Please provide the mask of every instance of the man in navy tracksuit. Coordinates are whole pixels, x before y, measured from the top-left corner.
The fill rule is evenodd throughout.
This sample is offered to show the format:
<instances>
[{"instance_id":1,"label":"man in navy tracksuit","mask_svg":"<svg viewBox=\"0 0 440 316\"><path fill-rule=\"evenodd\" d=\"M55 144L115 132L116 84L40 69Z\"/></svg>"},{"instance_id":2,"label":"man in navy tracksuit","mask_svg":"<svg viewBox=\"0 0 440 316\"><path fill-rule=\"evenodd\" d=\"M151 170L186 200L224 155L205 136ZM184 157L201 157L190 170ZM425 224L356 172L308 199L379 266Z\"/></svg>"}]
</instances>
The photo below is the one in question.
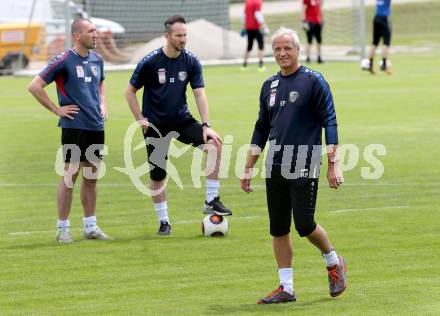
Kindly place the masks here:
<instances>
[{"instance_id":1,"label":"man in navy tracksuit","mask_svg":"<svg viewBox=\"0 0 440 316\"><path fill-rule=\"evenodd\" d=\"M107 117L105 102L103 59L92 50L95 46L98 34L96 28L90 20L78 18L73 21L71 28L73 47L58 56L34 78L28 89L32 94L43 106L56 115L60 117L58 126L62 129L61 136L65 165L64 177L60 181L57 192L57 206L58 210L57 233L56 240L61 243L68 243L73 242L69 218L72 201L73 184L79 173L79 168L84 168L83 177L80 196L84 211L84 237L88 239L111 240L96 224L97 177L101 159L101 151L104 145L104 121ZM54 103L43 89L52 82L56 82L59 107ZM88 171L92 171L91 175Z\"/></svg>"},{"instance_id":2,"label":"man in navy tracksuit","mask_svg":"<svg viewBox=\"0 0 440 316\"><path fill-rule=\"evenodd\" d=\"M267 80L262 87L260 95L260 108L259 115L251 141L252 147L248 154L244 175L241 180L241 187L247 193L252 192L251 181L253 168L268 139L269 145L266 163L266 185L268 209L270 222L270 232L273 237L273 246L278 267L280 286L266 297L259 300L258 304L267 304L296 301L293 285L292 250L290 235L291 219L293 215L296 230L301 237L305 237L321 251L328 271L329 287L331 297L340 295L346 288L345 272L346 268L343 258L337 255L324 230L314 219L321 159L321 134L324 127L328 152L328 171L327 176L330 188L336 188L343 182L336 154L338 139L336 115L331 92L322 75L298 63L300 45L297 33L289 29L281 28L272 36L272 44L275 58L280 67L281 71Z\"/></svg>"},{"instance_id":3,"label":"man in navy tracksuit","mask_svg":"<svg viewBox=\"0 0 440 316\"><path fill-rule=\"evenodd\" d=\"M209 114L201 63L194 54L185 49L187 34L186 22L183 16L176 15L167 19L164 24L165 30L166 45L147 54L138 64L131 78L125 94L128 105L135 119L141 124L147 144L148 161L154 167L149 174L151 182L152 196L154 207L160 223L158 235L170 235L171 231L166 192L166 162L168 158L169 142L166 136L174 134L176 139L183 143L205 150L210 147L217 149L208 153L207 161L214 161L212 171L207 168L205 209L203 213L225 216L232 215L232 211L223 205L219 195L219 173L222 143L220 136L212 129L209 120ZM200 123L193 117L189 110L186 95L188 83L192 88L201 119ZM143 88L142 111L140 111L136 93Z\"/></svg>"}]
</instances>

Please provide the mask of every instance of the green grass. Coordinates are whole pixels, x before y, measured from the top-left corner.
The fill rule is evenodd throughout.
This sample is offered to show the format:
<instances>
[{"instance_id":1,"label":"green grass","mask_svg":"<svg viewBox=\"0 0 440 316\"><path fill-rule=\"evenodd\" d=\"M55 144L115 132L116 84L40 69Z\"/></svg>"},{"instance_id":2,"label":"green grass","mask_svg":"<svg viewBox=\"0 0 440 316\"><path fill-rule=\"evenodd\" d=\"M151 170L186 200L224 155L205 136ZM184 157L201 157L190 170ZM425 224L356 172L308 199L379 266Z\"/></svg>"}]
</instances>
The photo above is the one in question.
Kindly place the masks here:
<instances>
[{"instance_id":1,"label":"green grass","mask_svg":"<svg viewBox=\"0 0 440 316\"><path fill-rule=\"evenodd\" d=\"M440 1L436 0L422 1L415 3L392 4L392 45L427 45L440 44ZM333 9L324 11L324 19L325 23L323 31L323 40L325 45L351 45L358 41L358 16L352 21L352 9ZM302 18L300 13L287 13L278 15L269 15L265 16L266 22L272 33L281 25L292 28L298 31L302 43L306 43L305 33L303 32L301 22ZM375 6L367 6L365 12L366 26L366 42L370 44L372 36L372 22L375 11ZM239 31L242 27L239 19L232 19L230 27L234 30Z\"/></svg>"},{"instance_id":2,"label":"green grass","mask_svg":"<svg viewBox=\"0 0 440 316\"><path fill-rule=\"evenodd\" d=\"M277 275L270 242L263 180L255 179L255 191L251 196L242 193L232 167L228 178L223 180L222 197L235 212L230 219L230 235L222 239L200 237L201 206L205 190L192 188L189 168L191 153L173 162L178 168L185 187L183 191L170 182L168 191L173 233L171 238L158 238L155 234L158 226L150 199L137 191L127 177L113 168L123 166L123 136L132 118L122 96L130 73L107 73L109 120L105 131L110 154L105 158L107 173L99 183L98 220L101 227L117 239L112 242L83 241L81 235L82 212L76 191L71 218L75 244L58 246L55 241L55 191L58 178L52 167L60 136L55 117L35 102L25 90L30 78L0 78L0 147L0 303L2 315L234 315L434 315L440 310L440 245L439 232L440 212L438 200L440 169L439 128L440 106L438 55L402 55L392 57L395 74L388 76L381 73L373 77L361 71L356 63L329 63L317 66L331 85L337 108L341 143L354 144L361 149L358 167L345 173L346 183L337 191L328 189L322 176L317 207L317 219L326 229L336 248L347 260L349 288L340 298L332 299L328 296L325 270L319 253L305 240L293 233L295 281L297 303L278 306L257 306L254 301L277 286ZM249 141L257 114L259 89L268 74L259 74L253 66L248 73L237 72L237 67L213 67L204 69L212 123L220 135L234 135L232 162L234 168L237 148ZM363 180L360 168L371 166L362 156L365 146L374 143L385 144L388 155L380 157L385 167L384 176L377 180ZM144 157L144 150L134 153L138 166ZM276 71L276 65L267 65L271 73Z\"/></svg>"}]
</instances>

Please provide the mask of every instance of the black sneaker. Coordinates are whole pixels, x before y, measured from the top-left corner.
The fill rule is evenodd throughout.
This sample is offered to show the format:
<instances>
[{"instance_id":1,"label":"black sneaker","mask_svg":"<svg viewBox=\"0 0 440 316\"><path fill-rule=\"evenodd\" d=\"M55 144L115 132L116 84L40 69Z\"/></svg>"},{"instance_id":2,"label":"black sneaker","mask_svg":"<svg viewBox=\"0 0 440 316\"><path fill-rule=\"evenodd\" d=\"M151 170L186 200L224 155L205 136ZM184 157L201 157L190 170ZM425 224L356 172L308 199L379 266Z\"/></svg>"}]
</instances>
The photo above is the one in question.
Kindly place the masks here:
<instances>
[{"instance_id":1,"label":"black sneaker","mask_svg":"<svg viewBox=\"0 0 440 316\"><path fill-rule=\"evenodd\" d=\"M232 215L232 211L230 209L226 208L220 200L220 196L217 196L210 202L205 201L205 208L204 213L207 214L214 214L222 216L228 216Z\"/></svg>"},{"instance_id":2,"label":"black sneaker","mask_svg":"<svg viewBox=\"0 0 440 316\"><path fill-rule=\"evenodd\" d=\"M158 229L157 235L170 235L171 233L171 227L169 223L165 221L161 221L160 224L159 231Z\"/></svg>"},{"instance_id":3,"label":"black sneaker","mask_svg":"<svg viewBox=\"0 0 440 316\"><path fill-rule=\"evenodd\" d=\"M265 297L257 301L257 304L276 304L281 303L294 302L296 301L296 297L294 293L293 294L287 293L289 292L284 291L283 285L280 285L279 287L270 293Z\"/></svg>"},{"instance_id":4,"label":"black sneaker","mask_svg":"<svg viewBox=\"0 0 440 316\"><path fill-rule=\"evenodd\" d=\"M321 64L324 63L323 59L319 56L317 60L317 63Z\"/></svg>"}]
</instances>

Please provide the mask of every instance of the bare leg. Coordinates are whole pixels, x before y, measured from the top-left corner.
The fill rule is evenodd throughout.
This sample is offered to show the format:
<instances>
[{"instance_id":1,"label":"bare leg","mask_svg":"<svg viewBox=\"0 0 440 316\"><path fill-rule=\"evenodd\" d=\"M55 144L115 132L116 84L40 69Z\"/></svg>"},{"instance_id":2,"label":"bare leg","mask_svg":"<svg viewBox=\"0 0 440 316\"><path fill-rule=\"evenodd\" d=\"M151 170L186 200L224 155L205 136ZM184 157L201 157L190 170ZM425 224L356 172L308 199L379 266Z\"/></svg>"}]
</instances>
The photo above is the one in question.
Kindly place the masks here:
<instances>
[{"instance_id":1,"label":"bare leg","mask_svg":"<svg viewBox=\"0 0 440 316\"><path fill-rule=\"evenodd\" d=\"M277 263L279 269L287 268L291 268L292 264L292 255L293 251L292 248L292 244L290 236L290 233L285 235L276 237L274 235L273 240L273 245L274 253Z\"/></svg>"},{"instance_id":2,"label":"bare leg","mask_svg":"<svg viewBox=\"0 0 440 316\"><path fill-rule=\"evenodd\" d=\"M389 47L384 45L382 48L381 52L382 58L388 58L388 53Z\"/></svg>"},{"instance_id":3,"label":"bare leg","mask_svg":"<svg viewBox=\"0 0 440 316\"><path fill-rule=\"evenodd\" d=\"M317 226L313 232L307 236L308 240L321 251L321 253L327 254L328 252L329 254L332 249L332 247L330 242L324 229L319 225L317 225Z\"/></svg>"},{"instance_id":4,"label":"bare leg","mask_svg":"<svg viewBox=\"0 0 440 316\"><path fill-rule=\"evenodd\" d=\"M322 63L321 47L321 44L319 43L317 43L317 49L318 63Z\"/></svg>"},{"instance_id":5,"label":"bare leg","mask_svg":"<svg viewBox=\"0 0 440 316\"><path fill-rule=\"evenodd\" d=\"M370 49L369 56L370 59L374 58L377 47L378 46L372 45Z\"/></svg>"},{"instance_id":6,"label":"bare leg","mask_svg":"<svg viewBox=\"0 0 440 316\"><path fill-rule=\"evenodd\" d=\"M310 62L310 49L311 51L310 45L308 42L306 45L306 54L307 62Z\"/></svg>"},{"instance_id":7,"label":"bare leg","mask_svg":"<svg viewBox=\"0 0 440 316\"><path fill-rule=\"evenodd\" d=\"M374 67L374 57L376 52L377 46L373 45L370 49L369 57L370 61L370 66L369 70L371 74L375 74Z\"/></svg>"},{"instance_id":8,"label":"bare leg","mask_svg":"<svg viewBox=\"0 0 440 316\"><path fill-rule=\"evenodd\" d=\"M71 208L74 184L78 175L79 171L79 164L72 164L66 163L64 169L65 170L64 177L60 180L57 191L57 200L58 220L67 220L69 217Z\"/></svg>"},{"instance_id":9,"label":"bare leg","mask_svg":"<svg viewBox=\"0 0 440 316\"><path fill-rule=\"evenodd\" d=\"M208 142L208 146L205 147L205 151L207 152L206 168L206 175L208 179L213 180L218 180L219 176L219 172L221 159L222 149L222 144L220 143L215 143L211 138Z\"/></svg>"},{"instance_id":10,"label":"bare leg","mask_svg":"<svg viewBox=\"0 0 440 316\"><path fill-rule=\"evenodd\" d=\"M160 203L166 201L166 191L164 185L165 187L165 180L158 181L152 180L151 179L150 186L151 190L153 191L152 198L153 203Z\"/></svg>"},{"instance_id":11,"label":"bare leg","mask_svg":"<svg viewBox=\"0 0 440 316\"><path fill-rule=\"evenodd\" d=\"M84 217L95 216L96 212L97 186L96 188L97 182L97 178L98 168L87 162L82 162L83 170L83 180L81 186L80 197L84 212ZM87 170L87 171L83 168L91 168Z\"/></svg>"},{"instance_id":12,"label":"bare leg","mask_svg":"<svg viewBox=\"0 0 440 316\"><path fill-rule=\"evenodd\" d=\"M387 61L388 55L389 46L384 45L382 48L381 54L383 59L387 62L386 63L383 67L385 67L381 70L385 70L388 75L391 75L392 73L391 67L389 61Z\"/></svg>"},{"instance_id":13,"label":"bare leg","mask_svg":"<svg viewBox=\"0 0 440 316\"><path fill-rule=\"evenodd\" d=\"M247 66L247 62L249 55L249 50L248 52L246 47L246 49L243 57L243 67L246 67Z\"/></svg>"},{"instance_id":14,"label":"bare leg","mask_svg":"<svg viewBox=\"0 0 440 316\"><path fill-rule=\"evenodd\" d=\"M262 50L258 50L258 56L260 64L261 65L263 65L264 61L263 59L264 57L264 51Z\"/></svg>"},{"instance_id":15,"label":"bare leg","mask_svg":"<svg viewBox=\"0 0 440 316\"><path fill-rule=\"evenodd\" d=\"M96 212L97 187L96 189L97 180L95 179L91 179L83 178L83 180L81 186L80 197L84 212L84 217L86 217L95 216Z\"/></svg>"}]
</instances>

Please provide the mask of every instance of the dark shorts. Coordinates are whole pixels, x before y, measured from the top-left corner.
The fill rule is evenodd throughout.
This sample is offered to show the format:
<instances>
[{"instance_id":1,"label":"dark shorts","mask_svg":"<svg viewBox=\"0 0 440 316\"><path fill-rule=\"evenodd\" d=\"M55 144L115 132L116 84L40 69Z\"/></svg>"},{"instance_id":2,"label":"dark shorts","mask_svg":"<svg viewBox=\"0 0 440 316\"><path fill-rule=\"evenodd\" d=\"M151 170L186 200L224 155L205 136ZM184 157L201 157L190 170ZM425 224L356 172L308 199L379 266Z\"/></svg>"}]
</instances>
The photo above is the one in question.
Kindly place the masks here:
<instances>
[{"instance_id":1,"label":"dark shorts","mask_svg":"<svg viewBox=\"0 0 440 316\"><path fill-rule=\"evenodd\" d=\"M103 149L105 136L103 131L95 131L76 129L62 128L61 142L63 146L63 155L65 163L92 162L99 162L102 158L101 150Z\"/></svg>"},{"instance_id":2,"label":"dark shorts","mask_svg":"<svg viewBox=\"0 0 440 316\"><path fill-rule=\"evenodd\" d=\"M145 140L146 138L148 159L149 163L154 167L149 174L151 179L155 181L160 181L166 179L166 166L168 158L168 151L171 140L174 138L185 144L189 144L195 147L198 147L204 144L203 137L203 129L200 123L192 118L177 125L162 125L154 124L154 128L150 127L144 134Z\"/></svg>"},{"instance_id":3,"label":"dark shorts","mask_svg":"<svg viewBox=\"0 0 440 316\"><path fill-rule=\"evenodd\" d=\"M266 179L266 184L267 200L270 224L270 234L273 236L282 236L288 234L290 231L292 216L294 220L296 229L301 237L306 236L313 232L316 227L314 220L315 209L318 187L318 178L309 178L285 179L280 172L272 171L272 176Z\"/></svg>"},{"instance_id":4,"label":"dark shorts","mask_svg":"<svg viewBox=\"0 0 440 316\"><path fill-rule=\"evenodd\" d=\"M322 40L321 34L322 30L322 24L318 23L316 23L308 22L309 28L306 32L308 45L309 44L311 44L314 36L316 39L317 43L321 44Z\"/></svg>"},{"instance_id":5,"label":"dark shorts","mask_svg":"<svg viewBox=\"0 0 440 316\"><path fill-rule=\"evenodd\" d=\"M247 30L247 51L251 51L253 47L254 40L257 40L259 50L263 50L264 48L264 43L263 36L260 30Z\"/></svg>"},{"instance_id":6,"label":"dark shorts","mask_svg":"<svg viewBox=\"0 0 440 316\"><path fill-rule=\"evenodd\" d=\"M391 22L390 18L385 16L375 16L373 23L373 45L376 46L379 44L381 38L383 38L383 44L387 46L389 46L391 41L391 32L392 34Z\"/></svg>"}]
</instances>

